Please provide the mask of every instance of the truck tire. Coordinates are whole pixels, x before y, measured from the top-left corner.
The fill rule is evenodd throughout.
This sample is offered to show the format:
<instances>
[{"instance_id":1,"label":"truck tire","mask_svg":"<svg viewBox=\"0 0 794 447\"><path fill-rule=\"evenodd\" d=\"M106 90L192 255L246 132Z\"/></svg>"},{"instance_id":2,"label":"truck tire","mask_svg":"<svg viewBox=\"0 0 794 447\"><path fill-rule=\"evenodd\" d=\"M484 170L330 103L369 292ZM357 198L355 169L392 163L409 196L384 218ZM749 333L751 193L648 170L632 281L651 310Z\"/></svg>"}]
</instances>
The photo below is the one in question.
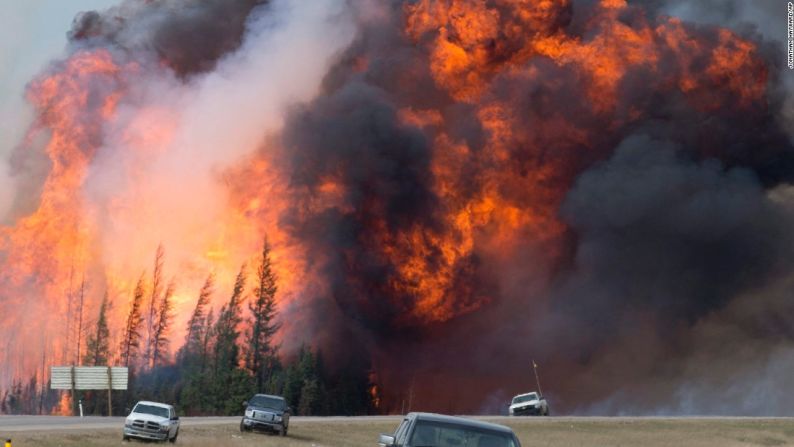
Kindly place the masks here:
<instances>
[{"instance_id":1,"label":"truck tire","mask_svg":"<svg viewBox=\"0 0 794 447\"><path fill-rule=\"evenodd\" d=\"M281 436L286 436L286 428L282 425L281 425L278 430L278 434Z\"/></svg>"},{"instance_id":2,"label":"truck tire","mask_svg":"<svg viewBox=\"0 0 794 447\"><path fill-rule=\"evenodd\" d=\"M241 419L240 426L240 430L241 432L245 432L250 431L244 424L242 420Z\"/></svg>"},{"instance_id":3,"label":"truck tire","mask_svg":"<svg viewBox=\"0 0 794 447\"><path fill-rule=\"evenodd\" d=\"M122 440L128 442L129 442L130 438L128 436L124 435L123 434Z\"/></svg>"},{"instance_id":4,"label":"truck tire","mask_svg":"<svg viewBox=\"0 0 794 447\"><path fill-rule=\"evenodd\" d=\"M179 432L178 429L177 430L173 438L170 438L169 441L171 443L176 443Z\"/></svg>"}]
</instances>

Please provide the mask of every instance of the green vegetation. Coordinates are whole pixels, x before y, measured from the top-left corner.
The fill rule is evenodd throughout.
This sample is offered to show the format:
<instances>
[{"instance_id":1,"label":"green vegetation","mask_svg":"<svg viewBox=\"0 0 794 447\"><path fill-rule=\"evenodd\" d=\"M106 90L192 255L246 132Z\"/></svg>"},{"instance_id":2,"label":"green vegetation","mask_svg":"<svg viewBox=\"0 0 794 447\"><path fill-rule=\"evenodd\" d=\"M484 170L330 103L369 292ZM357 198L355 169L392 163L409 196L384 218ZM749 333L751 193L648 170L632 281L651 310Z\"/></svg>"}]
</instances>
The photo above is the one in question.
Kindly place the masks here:
<instances>
[{"instance_id":1,"label":"green vegetation","mask_svg":"<svg viewBox=\"0 0 794 447\"><path fill-rule=\"evenodd\" d=\"M96 325L89 329L82 365L94 366L112 363L130 367L129 392L113 392L113 415L123 414L137 401L143 399L173 403L182 415L237 415L242 413L242 403L256 393L283 394L296 415L347 415L370 414L375 411L369 392L368 367L343 365L331 371L324 367L321 353L306 345L296 353L281 353L275 339L282 325L277 310L277 280L272 263L269 244L265 238L257 265L252 289L246 287L249 278L245 266L241 267L228 300L217 312L209 305L215 292L214 277L210 274L199 291L195 306L187 323L185 342L171 359L169 353L173 306L174 280L170 281L163 291L165 250L160 245L156 251L153 274L148 282L144 271L136 283L116 356L110 352L111 335L107 325L108 296L104 297L99 307ZM0 395L0 412L8 414L50 414L60 403L60 393L40 384L35 376L26 383L15 381L12 387ZM107 391L78 392L86 414L107 414Z\"/></svg>"}]
</instances>

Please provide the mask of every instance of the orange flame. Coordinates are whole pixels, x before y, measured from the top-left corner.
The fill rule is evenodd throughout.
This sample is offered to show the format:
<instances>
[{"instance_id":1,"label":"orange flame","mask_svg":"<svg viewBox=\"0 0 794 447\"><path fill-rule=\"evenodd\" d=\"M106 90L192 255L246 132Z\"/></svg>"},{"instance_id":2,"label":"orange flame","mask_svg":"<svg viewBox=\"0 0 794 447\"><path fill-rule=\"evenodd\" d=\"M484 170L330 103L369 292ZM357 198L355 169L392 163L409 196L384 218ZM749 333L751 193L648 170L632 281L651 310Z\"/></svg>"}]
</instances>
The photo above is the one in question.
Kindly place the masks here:
<instances>
[{"instance_id":1,"label":"orange flame","mask_svg":"<svg viewBox=\"0 0 794 447\"><path fill-rule=\"evenodd\" d=\"M401 126L422 129L432 145L430 184L436 200L432 224L418 223L398 232L384 219L374 219L366 245L376 247L394 268L387 281L398 325L436 325L476 311L500 297L478 289L472 280L478 259L505 260L529 246L542 253L545 261L559 257L565 228L556 215L565 192L581 167L603 155L592 152L607 130L628 126L643 118L641 109L623 99L635 73L650 73L645 91L682 96L701 111L727 107L745 108L763 104L767 72L754 44L723 28L711 34L695 30L675 18L663 18L652 24L642 11L621 0L598 1L584 27L575 34L568 29L573 9L570 0L421 0L404 6L405 34L423 53L434 83L448 98L439 107L403 105L398 114ZM281 308L298 307L303 292L327 293L326 279L313 268L323 260L307 259L307 247L281 224L281 217L299 200L309 201L297 213L336 209L350 211L342 181L328 175L309 198L291 189L276 143L269 142L236 165L217 172L225 210L211 226L197 224L190 213L172 215L141 200L172 192L148 190L145 165L131 164L120 176L131 177L134 191L147 191L142 196L112 197L100 208L84 201L84 186L108 125L121 127L121 143L139 158L154 157L172 140L180 116L168 107L138 107L129 96L130 79L143 74L138 64L117 62L110 52L100 49L76 52L53 71L30 84L29 97L39 116L25 143L32 148L43 139L50 165L35 211L0 231L0 281L10 289L3 307L2 334L21 330L20 339L66 323L54 317L21 329L16 320L30 310L62 316L68 311L65 297L75 290L75 272L86 274L93 285L88 299L97 302L106 286L117 301L112 320L117 327L127 310L126 302L140 272L149 267L163 228L170 228L175 240L162 240L168 251L173 246L175 263L167 265L168 274L178 278L174 340L178 340L205 274L215 270L219 291L226 291L241 263L255 264L262 233L268 233L279 281ZM484 137L480 148L452 135L453 119L446 110L451 103L471 107ZM581 86L583 97L575 99L583 117L572 117L544 106L543 88L560 91L573 85ZM512 80L539 90L531 105L523 105L495 93ZM35 356L23 356L24 348L0 347L3 359L16 359L15 372L35 371ZM351 60L353 72L367 72L371 59L363 56ZM575 83L552 78L544 64L569 74ZM55 353L71 350L60 337L51 337ZM99 223L109 220L119 231L103 234ZM203 201L197 199L191 213L203 212ZM119 118L122 105L131 117ZM299 323L287 321L286 332ZM222 301L227 293L217 293L216 302ZM373 386L373 398L381 391Z\"/></svg>"}]
</instances>

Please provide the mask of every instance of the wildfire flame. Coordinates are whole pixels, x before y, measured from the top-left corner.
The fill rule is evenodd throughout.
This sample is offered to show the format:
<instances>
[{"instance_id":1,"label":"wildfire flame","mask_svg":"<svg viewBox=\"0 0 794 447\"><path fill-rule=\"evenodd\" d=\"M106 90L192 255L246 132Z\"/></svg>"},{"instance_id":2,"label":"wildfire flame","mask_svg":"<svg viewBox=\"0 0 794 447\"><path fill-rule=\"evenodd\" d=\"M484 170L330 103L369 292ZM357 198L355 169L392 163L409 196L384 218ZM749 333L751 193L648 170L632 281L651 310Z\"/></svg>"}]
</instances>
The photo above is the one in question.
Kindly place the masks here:
<instances>
[{"instance_id":1,"label":"wildfire flame","mask_svg":"<svg viewBox=\"0 0 794 447\"><path fill-rule=\"evenodd\" d=\"M504 299L489 272L508 267L530 247L539 273L549 272L566 254L567 227L559 218L559 206L579 173L608 156L622 135L653 114L651 98L667 95L680 97L702 114L719 110L752 111L766 108L767 68L755 44L726 29L697 28L672 17L648 18L642 9L620 0L603 0L592 5L576 24L571 0L419 0L399 9L400 38L411 48L416 73L428 72L437 95L427 100L397 90L387 92L394 104L392 125L428 144L428 166L415 167L433 199L399 215L426 214L395 223L389 201L379 201L377 185L363 198L353 190L347 170L370 169L364 159L321 168L310 186L296 184L297 169L290 159L301 148L269 134L232 164L218 167L206 181L222 205L211 221L197 219L209 201L169 189L179 183L150 185L148 174L155 164L177 142L183 109L138 101L151 61L101 48L79 49L32 82L27 93L38 115L22 145L23 151L45 153L50 164L34 209L0 232L0 283L4 288L0 334L16 334L16 344L0 345L0 358L18 360L5 373L5 380L37 369L40 365L24 341L42 331L62 333L69 295L75 293L78 274L88 278L88 303L97 303L106 288L115 300L111 325L120 329L136 278L151 266L156 244L165 244L168 275L177 278L175 349L204 277L214 270L220 290L228 290L241 263L254 261L263 233L268 235L279 280L280 309L293 315L281 333L297 337L311 323L309 297L330 297L344 283L365 289L365 295L350 294L336 301L359 320L374 314L390 328L427 330L476 313ZM106 174L129 184L114 196L87 188L87 179L97 175L109 146L121 147L129 162L122 171ZM308 224L328 215L345 216L351 237L334 252L314 251L312 239L330 230ZM353 46L338 65L348 65L351 78L361 79L377 67L377 55ZM457 110L466 110L478 132L477 138L460 137ZM52 336L46 350L55 354L73 350L62 337ZM379 406L387 405L387 384L370 388ZM378 266L376 287L360 278L371 266ZM156 65L172 83L168 60ZM299 126L297 115L285 118L285 126ZM33 322L23 317L32 311L42 317ZM704 155L718 153L717 147L702 147ZM325 85L319 96L331 95L333 88ZM216 306L226 299L225 293L215 295ZM181 204L170 213L168 203ZM53 360L68 361L72 353Z\"/></svg>"}]
</instances>

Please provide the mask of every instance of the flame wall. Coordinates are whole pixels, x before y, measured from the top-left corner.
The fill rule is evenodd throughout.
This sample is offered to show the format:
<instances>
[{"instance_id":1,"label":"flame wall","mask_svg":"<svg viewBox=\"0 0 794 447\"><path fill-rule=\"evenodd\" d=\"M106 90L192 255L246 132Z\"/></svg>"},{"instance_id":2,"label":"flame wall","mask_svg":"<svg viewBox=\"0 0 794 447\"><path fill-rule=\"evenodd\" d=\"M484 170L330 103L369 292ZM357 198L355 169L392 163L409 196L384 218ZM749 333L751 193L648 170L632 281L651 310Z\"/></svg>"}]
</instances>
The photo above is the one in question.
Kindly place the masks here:
<instances>
[{"instance_id":1,"label":"flame wall","mask_svg":"<svg viewBox=\"0 0 794 447\"><path fill-rule=\"evenodd\" d=\"M36 369L42 355L61 360L72 348L63 344L64 321L47 315L65 312L69 292L85 274L90 304L107 288L115 299L115 324L122 320L133 283L150 264L159 241L166 247L166 273L178 279L178 328L182 327L206 273L215 271L223 292L241 263L252 259L265 231L272 241L280 282L285 353L307 341L323 349L332 367L371 367L384 411L419 409L455 412L495 412L510 395L534 388L532 358L541 366L542 385L557 412L785 414L794 407L773 391L793 384L785 371L792 364L791 297L792 151L778 47L746 25L723 28L671 16L659 2L528 0L372 2L197 2L127 2L109 11L78 15L70 34L69 53L29 84L28 95L38 115L13 158L12 171L37 186L17 196L0 248L3 333L24 337L4 347L5 379ZM757 401L738 398L750 390Z\"/></svg>"}]
</instances>

